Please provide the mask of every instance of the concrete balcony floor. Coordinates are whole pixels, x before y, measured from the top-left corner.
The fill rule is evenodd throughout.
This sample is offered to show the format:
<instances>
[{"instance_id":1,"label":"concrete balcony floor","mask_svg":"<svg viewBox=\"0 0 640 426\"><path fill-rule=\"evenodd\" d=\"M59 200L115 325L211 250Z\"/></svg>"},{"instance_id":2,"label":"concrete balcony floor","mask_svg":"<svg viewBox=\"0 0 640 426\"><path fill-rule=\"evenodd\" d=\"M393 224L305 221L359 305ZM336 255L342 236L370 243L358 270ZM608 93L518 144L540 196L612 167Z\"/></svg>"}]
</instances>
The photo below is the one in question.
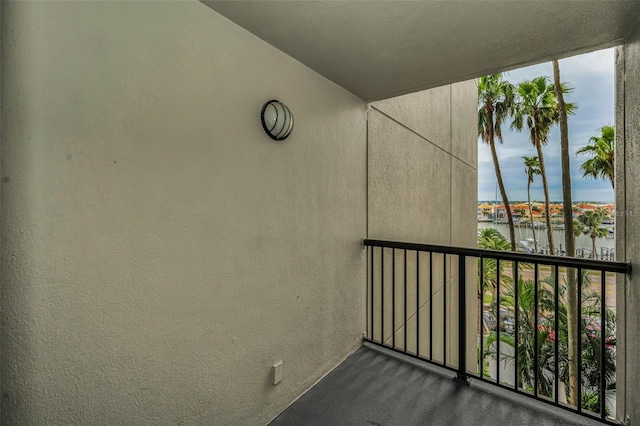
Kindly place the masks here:
<instances>
[{"instance_id":1,"label":"concrete balcony floor","mask_svg":"<svg viewBox=\"0 0 640 426\"><path fill-rule=\"evenodd\" d=\"M465 426L494 425L574 425L578 426L601 425L600 422L491 385L478 380L472 381L470 386L465 386L451 380L455 373L370 344L365 344L288 408L272 421L271 425L362 425L366 426L415 425L460 425Z\"/></svg>"}]
</instances>

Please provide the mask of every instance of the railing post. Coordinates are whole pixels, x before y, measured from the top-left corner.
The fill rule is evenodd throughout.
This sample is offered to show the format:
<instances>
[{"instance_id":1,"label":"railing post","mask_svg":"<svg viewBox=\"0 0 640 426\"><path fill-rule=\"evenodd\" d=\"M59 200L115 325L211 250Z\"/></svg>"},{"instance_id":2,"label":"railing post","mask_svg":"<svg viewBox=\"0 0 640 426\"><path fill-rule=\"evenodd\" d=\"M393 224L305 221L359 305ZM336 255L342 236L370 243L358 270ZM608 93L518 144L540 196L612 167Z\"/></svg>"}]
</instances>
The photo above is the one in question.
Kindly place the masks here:
<instances>
[{"instance_id":1,"label":"railing post","mask_svg":"<svg viewBox=\"0 0 640 426\"><path fill-rule=\"evenodd\" d=\"M464 384L469 385L469 378L466 369L466 314L466 256L460 254L458 257L458 288L459 292L458 299L458 370L455 380Z\"/></svg>"}]
</instances>

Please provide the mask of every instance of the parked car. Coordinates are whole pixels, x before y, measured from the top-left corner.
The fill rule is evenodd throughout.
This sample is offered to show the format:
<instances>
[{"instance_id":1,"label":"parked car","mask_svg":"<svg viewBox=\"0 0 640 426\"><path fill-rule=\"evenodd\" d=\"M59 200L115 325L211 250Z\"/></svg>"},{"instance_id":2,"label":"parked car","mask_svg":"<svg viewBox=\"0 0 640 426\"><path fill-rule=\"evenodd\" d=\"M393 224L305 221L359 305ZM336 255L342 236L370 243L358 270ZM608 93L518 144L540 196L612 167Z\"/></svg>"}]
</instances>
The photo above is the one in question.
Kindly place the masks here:
<instances>
[{"instance_id":1,"label":"parked car","mask_svg":"<svg viewBox=\"0 0 640 426\"><path fill-rule=\"evenodd\" d=\"M500 332L505 332L511 334L513 334L515 330L515 320L511 312L505 309L500 309ZM485 327L487 331L495 331L497 322L494 312L484 312L483 317Z\"/></svg>"}]
</instances>

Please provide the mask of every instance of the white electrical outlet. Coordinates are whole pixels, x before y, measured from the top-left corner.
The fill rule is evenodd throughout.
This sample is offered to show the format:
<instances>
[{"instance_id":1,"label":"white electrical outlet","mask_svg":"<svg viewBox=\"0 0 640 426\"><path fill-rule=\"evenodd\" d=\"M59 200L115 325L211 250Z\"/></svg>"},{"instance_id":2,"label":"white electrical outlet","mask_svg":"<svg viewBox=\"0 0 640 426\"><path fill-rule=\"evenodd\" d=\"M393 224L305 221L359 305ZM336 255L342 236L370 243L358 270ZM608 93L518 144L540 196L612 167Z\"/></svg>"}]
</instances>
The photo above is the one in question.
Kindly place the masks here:
<instances>
[{"instance_id":1,"label":"white electrical outlet","mask_svg":"<svg viewBox=\"0 0 640 426\"><path fill-rule=\"evenodd\" d=\"M282 380L283 374L283 364L282 360L278 360L272 367L272 374L273 384L275 385L279 384Z\"/></svg>"}]
</instances>

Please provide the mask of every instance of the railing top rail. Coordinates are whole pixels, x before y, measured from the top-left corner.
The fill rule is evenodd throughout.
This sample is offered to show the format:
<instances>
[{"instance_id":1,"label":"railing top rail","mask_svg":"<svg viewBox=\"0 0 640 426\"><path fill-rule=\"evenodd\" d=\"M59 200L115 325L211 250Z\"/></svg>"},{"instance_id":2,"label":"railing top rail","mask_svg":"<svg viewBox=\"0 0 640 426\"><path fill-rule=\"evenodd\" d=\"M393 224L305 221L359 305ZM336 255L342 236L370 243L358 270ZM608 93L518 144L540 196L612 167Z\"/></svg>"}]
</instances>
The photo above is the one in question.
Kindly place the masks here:
<instances>
[{"instance_id":1,"label":"railing top rail","mask_svg":"<svg viewBox=\"0 0 640 426\"><path fill-rule=\"evenodd\" d=\"M630 274L632 269L631 263L598 260L533 254L508 251L502 251L477 248L449 246L394 241L370 239L364 239L364 246L404 249L415 251L431 252L454 255L461 255L473 257L481 257L498 259L523 263L535 263L561 267L579 268L593 270Z\"/></svg>"}]
</instances>

